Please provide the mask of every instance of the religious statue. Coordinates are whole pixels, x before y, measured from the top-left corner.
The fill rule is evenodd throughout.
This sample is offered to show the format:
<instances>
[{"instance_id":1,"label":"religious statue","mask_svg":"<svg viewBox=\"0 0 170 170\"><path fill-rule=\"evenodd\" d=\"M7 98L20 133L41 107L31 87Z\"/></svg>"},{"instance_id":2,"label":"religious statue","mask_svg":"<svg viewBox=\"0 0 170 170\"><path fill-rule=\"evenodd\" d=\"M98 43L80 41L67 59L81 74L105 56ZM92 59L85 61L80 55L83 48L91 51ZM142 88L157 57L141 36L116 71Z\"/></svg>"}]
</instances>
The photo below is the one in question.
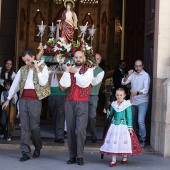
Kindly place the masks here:
<instances>
[{"instance_id":1,"label":"religious statue","mask_svg":"<svg viewBox=\"0 0 170 170\"><path fill-rule=\"evenodd\" d=\"M74 35L74 29L78 29L77 26L77 16L75 12L74 13L73 9L75 6L75 4L73 0L65 0L64 3L64 5L66 9L62 14L61 18L60 20L56 20L60 23L61 21L61 39L59 40L64 41L67 43L72 43Z\"/></svg>"}]
</instances>

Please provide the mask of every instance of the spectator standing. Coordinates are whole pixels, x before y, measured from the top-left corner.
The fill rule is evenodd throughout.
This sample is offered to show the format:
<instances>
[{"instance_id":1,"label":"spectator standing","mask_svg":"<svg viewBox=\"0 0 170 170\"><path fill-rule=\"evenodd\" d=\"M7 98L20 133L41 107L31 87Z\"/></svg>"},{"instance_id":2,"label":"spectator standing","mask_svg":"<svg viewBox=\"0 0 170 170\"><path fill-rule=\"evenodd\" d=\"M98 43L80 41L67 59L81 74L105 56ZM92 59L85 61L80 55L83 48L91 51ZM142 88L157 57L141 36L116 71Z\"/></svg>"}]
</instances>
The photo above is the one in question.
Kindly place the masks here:
<instances>
[{"instance_id":1,"label":"spectator standing","mask_svg":"<svg viewBox=\"0 0 170 170\"><path fill-rule=\"evenodd\" d=\"M126 77L127 74L126 69L126 64L125 60L120 60L119 64L119 68L116 70L115 71L113 74L114 89L115 92L118 88L124 88L126 93L126 99L129 99L128 90L127 86L126 85L122 85L121 80L122 82L122 79ZM116 93L112 94L115 95L115 94Z\"/></svg>"},{"instance_id":2,"label":"spectator standing","mask_svg":"<svg viewBox=\"0 0 170 170\"><path fill-rule=\"evenodd\" d=\"M134 100L132 104L133 122L133 127L136 132L137 132L137 128L136 127L138 121L139 129L139 138L141 146L142 147L146 146L145 145L146 135L146 130L145 119L148 107L149 96L148 91L149 93L150 80L150 76L143 70L144 66L142 61L140 60L136 60L135 65L134 64L135 72L134 70L130 70L125 78L122 79L122 84L125 85L129 83L131 83L131 91L135 97L134 96Z\"/></svg>"},{"instance_id":3,"label":"spectator standing","mask_svg":"<svg viewBox=\"0 0 170 170\"><path fill-rule=\"evenodd\" d=\"M16 93L12 99L12 103L11 101L9 108L8 106L5 110L2 111L1 126L2 130L1 128L1 133L0 138L4 138L6 135L6 131L7 125L11 126L7 128L10 128L11 130L14 129L14 121L15 109L15 105L17 101L18 98ZM4 86L5 90L1 93L1 104L5 103L7 99L9 91L10 88L12 84L12 80L8 80L8 79L4 81ZM10 140L12 134L9 135L11 136L6 136L9 138L6 140ZM10 122L10 124L7 123Z\"/></svg>"}]
</instances>

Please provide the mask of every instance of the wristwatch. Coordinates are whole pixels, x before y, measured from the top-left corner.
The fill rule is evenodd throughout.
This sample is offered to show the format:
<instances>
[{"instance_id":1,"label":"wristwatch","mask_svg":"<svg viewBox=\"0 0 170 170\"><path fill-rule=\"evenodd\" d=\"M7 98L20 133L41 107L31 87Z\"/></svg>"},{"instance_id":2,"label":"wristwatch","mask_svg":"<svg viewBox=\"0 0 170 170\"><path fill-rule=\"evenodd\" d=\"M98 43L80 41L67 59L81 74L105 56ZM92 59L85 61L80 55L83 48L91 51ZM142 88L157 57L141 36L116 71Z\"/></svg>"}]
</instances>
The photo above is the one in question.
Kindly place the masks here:
<instances>
[{"instance_id":1,"label":"wristwatch","mask_svg":"<svg viewBox=\"0 0 170 170\"><path fill-rule=\"evenodd\" d=\"M137 91L137 97L139 95L139 91Z\"/></svg>"}]
</instances>

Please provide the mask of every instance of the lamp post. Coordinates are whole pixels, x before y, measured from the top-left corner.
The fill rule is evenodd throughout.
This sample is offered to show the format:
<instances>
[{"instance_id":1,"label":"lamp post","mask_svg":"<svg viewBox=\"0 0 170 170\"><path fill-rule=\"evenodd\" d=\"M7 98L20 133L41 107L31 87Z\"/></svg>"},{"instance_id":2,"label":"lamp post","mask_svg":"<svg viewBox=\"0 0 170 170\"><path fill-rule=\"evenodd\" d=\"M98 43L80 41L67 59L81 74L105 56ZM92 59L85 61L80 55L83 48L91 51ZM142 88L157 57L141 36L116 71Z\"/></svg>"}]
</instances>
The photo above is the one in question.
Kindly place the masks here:
<instances>
[{"instance_id":1,"label":"lamp post","mask_svg":"<svg viewBox=\"0 0 170 170\"><path fill-rule=\"evenodd\" d=\"M84 42L84 37L86 33L87 28L88 26L87 27L88 23L88 21L85 26L79 26L81 31L81 32L78 37L82 37L82 41Z\"/></svg>"},{"instance_id":2,"label":"lamp post","mask_svg":"<svg viewBox=\"0 0 170 170\"><path fill-rule=\"evenodd\" d=\"M39 36L41 37L40 43L42 43L42 37L43 37L46 26L47 25L43 25L43 21L41 21L41 25L37 25L39 29L39 33L36 35Z\"/></svg>"},{"instance_id":3,"label":"lamp post","mask_svg":"<svg viewBox=\"0 0 170 170\"><path fill-rule=\"evenodd\" d=\"M52 26L49 26L50 30L49 37L54 38L55 31L56 29L56 25L55 27L52 21Z\"/></svg>"},{"instance_id":4,"label":"lamp post","mask_svg":"<svg viewBox=\"0 0 170 170\"><path fill-rule=\"evenodd\" d=\"M91 39L91 45L92 47L92 42L94 38L94 36L96 29L94 29L94 24L91 29L87 29L89 30L89 34L90 34L88 38L87 37L88 40Z\"/></svg>"}]
</instances>

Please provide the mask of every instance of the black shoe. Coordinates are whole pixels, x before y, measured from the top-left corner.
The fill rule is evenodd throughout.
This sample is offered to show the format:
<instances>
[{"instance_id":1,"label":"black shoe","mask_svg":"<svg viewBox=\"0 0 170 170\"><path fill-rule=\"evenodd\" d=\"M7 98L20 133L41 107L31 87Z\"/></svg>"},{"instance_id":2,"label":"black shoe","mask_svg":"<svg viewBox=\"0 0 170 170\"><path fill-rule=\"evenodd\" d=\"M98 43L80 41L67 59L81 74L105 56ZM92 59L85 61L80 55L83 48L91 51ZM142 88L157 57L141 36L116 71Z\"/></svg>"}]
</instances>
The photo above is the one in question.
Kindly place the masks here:
<instances>
[{"instance_id":1,"label":"black shoe","mask_svg":"<svg viewBox=\"0 0 170 170\"><path fill-rule=\"evenodd\" d=\"M29 160L30 158L27 154L23 154L23 155L20 159L21 163L22 162Z\"/></svg>"},{"instance_id":2,"label":"black shoe","mask_svg":"<svg viewBox=\"0 0 170 170\"><path fill-rule=\"evenodd\" d=\"M77 158L77 164L80 165L84 165L84 163L83 158Z\"/></svg>"},{"instance_id":3,"label":"black shoe","mask_svg":"<svg viewBox=\"0 0 170 170\"><path fill-rule=\"evenodd\" d=\"M93 138L91 141L93 142L91 143L96 143L97 142L97 138Z\"/></svg>"},{"instance_id":4,"label":"black shoe","mask_svg":"<svg viewBox=\"0 0 170 170\"><path fill-rule=\"evenodd\" d=\"M142 141L141 139L140 144L141 148L145 147L145 141Z\"/></svg>"},{"instance_id":5,"label":"black shoe","mask_svg":"<svg viewBox=\"0 0 170 170\"><path fill-rule=\"evenodd\" d=\"M76 163L76 157L72 157L74 158L70 158L67 162L67 164L72 164Z\"/></svg>"},{"instance_id":6,"label":"black shoe","mask_svg":"<svg viewBox=\"0 0 170 170\"><path fill-rule=\"evenodd\" d=\"M54 142L57 143L64 143L65 142L64 139L55 139Z\"/></svg>"},{"instance_id":7,"label":"black shoe","mask_svg":"<svg viewBox=\"0 0 170 170\"><path fill-rule=\"evenodd\" d=\"M36 150L36 148L33 154L33 158L38 158L40 155L40 150Z\"/></svg>"}]
</instances>

